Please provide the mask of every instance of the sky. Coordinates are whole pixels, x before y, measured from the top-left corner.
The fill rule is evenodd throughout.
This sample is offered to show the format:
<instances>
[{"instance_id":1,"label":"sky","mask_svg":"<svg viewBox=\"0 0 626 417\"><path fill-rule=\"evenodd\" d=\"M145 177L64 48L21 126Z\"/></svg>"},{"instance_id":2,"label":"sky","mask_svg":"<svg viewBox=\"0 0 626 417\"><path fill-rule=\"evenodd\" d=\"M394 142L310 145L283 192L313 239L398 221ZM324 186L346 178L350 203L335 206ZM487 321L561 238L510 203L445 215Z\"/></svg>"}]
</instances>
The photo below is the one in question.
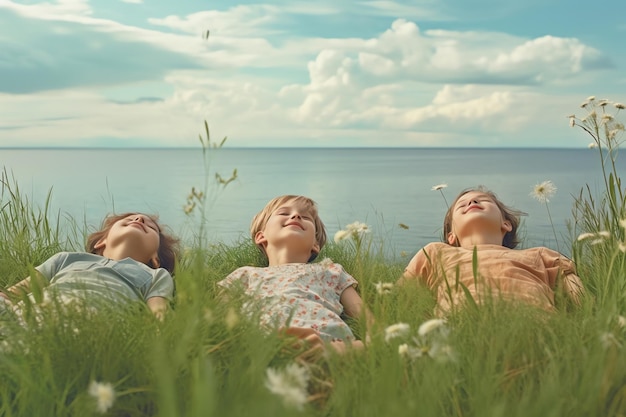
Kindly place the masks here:
<instances>
[{"instance_id":1,"label":"sky","mask_svg":"<svg viewBox=\"0 0 626 417\"><path fill-rule=\"evenodd\" d=\"M568 127L569 115L585 116L580 104L589 96L626 103L626 1L610 0L599 3L577 0L378 0L254 1L94 0L20 1L0 0L0 147L199 147L206 120L214 143L227 136L226 147L586 147L591 140L581 130Z\"/></svg>"}]
</instances>

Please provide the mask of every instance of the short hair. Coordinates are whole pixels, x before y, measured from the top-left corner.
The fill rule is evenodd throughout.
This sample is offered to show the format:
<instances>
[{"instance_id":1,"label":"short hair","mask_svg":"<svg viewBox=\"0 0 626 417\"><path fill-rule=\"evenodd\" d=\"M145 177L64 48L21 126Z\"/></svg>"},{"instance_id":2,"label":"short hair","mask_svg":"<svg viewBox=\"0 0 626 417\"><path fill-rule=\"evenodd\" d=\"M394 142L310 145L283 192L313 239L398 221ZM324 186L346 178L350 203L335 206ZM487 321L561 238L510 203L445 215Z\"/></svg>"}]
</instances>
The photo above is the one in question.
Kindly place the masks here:
<instances>
[{"instance_id":1,"label":"short hair","mask_svg":"<svg viewBox=\"0 0 626 417\"><path fill-rule=\"evenodd\" d=\"M512 227L510 231L505 234L501 245L513 249L520 243L517 233L520 222L520 217L527 214L526 213L506 205L500 201L494 192L482 185L478 186L473 188L467 188L460 192L448 209L444 218L443 227L443 234L442 238L444 242L447 242L447 237L450 232L452 232L452 220L454 208L459 199L464 195L470 192L478 192L483 193L489 196L499 208L505 220L509 221ZM459 242L456 242L456 246L458 246Z\"/></svg>"},{"instance_id":2,"label":"short hair","mask_svg":"<svg viewBox=\"0 0 626 417\"><path fill-rule=\"evenodd\" d=\"M164 230L164 226L160 225L158 221L158 216L145 214L136 212L130 212L116 215L112 214L106 216L103 221L100 230L92 233L87 237L86 246L87 252L95 254L102 255L103 250L95 248L97 242L106 237L114 224L118 221L135 214L142 214L148 217L157 225L159 236L159 246L157 254L161 268L165 269L173 275L179 250L179 246L180 240L169 232ZM153 264L149 266L154 268Z\"/></svg>"},{"instance_id":3,"label":"short hair","mask_svg":"<svg viewBox=\"0 0 626 417\"><path fill-rule=\"evenodd\" d=\"M324 224L318 214L317 206L314 200L304 196L294 195L284 195L275 198L268 202L264 208L258 213L254 217L251 223L250 230L251 236L253 240L258 232L264 229L272 213L281 206L287 202L292 201L303 204L307 209L313 220L315 227L315 236L316 242L321 250L325 243L327 238ZM258 244L257 245L266 257L267 255L262 245ZM315 257L313 256L309 261L313 260Z\"/></svg>"}]
</instances>

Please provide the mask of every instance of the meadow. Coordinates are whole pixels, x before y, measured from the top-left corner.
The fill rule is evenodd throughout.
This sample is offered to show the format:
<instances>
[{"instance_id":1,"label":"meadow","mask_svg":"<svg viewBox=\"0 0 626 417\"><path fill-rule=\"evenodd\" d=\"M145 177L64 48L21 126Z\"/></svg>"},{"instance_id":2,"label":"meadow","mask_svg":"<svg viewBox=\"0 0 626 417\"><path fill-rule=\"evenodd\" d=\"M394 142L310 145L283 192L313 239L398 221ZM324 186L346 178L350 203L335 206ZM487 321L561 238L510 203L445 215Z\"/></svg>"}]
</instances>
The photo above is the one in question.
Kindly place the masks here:
<instances>
[{"instance_id":1,"label":"meadow","mask_svg":"<svg viewBox=\"0 0 626 417\"><path fill-rule=\"evenodd\" d=\"M369 233L356 233L343 240L327 243L318 259L331 258L358 279L360 294L376 318L378 328L364 350L340 355L331 352L312 359L305 356L307 350L282 334L262 332L255 319L240 315L240 299L225 300L218 295L216 283L241 265L263 265L264 259L251 241L244 239L232 246L206 240L202 222L210 215L208 200L237 175L236 170L230 178L208 175L203 190L193 189L185 210L197 215L197 236L181 255L176 273L176 301L162 322L154 318L147 309L98 314L60 308L35 326L23 327L7 319L0 324L0 416L321 416L625 416L626 408L626 192L615 168L624 128L619 118L623 105L589 97L581 107L584 117L570 116L570 125L590 136L604 180L604 189L594 195L584 183L573 205L569 242L560 241L561 249L568 245L587 293L578 307L557 302L558 311L552 314L498 303L457 311L444 322L433 321L434 296L423 287L395 287L408 259L390 259ZM32 204L6 171L0 179L0 285L3 289L31 274L32 268L60 250L82 250L88 227L83 221ZM207 154L220 147L211 143L207 131L202 150ZM363 324L351 322L356 334L363 334Z\"/></svg>"}]
</instances>

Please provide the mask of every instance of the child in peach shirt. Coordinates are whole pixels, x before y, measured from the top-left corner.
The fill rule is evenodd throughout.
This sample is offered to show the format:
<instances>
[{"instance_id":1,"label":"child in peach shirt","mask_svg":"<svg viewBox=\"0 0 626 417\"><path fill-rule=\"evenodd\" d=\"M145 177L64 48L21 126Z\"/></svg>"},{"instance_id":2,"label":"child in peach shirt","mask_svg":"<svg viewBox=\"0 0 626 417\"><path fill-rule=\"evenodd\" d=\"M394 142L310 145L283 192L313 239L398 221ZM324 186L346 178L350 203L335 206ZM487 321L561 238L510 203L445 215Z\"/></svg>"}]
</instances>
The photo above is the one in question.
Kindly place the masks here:
<instances>
[{"instance_id":1,"label":"child in peach shirt","mask_svg":"<svg viewBox=\"0 0 626 417\"><path fill-rule=\"evenodd\" d=\"M462 191L456 198L446 213L443 230L445 242L429 243L411 259L399 283L422 282L436 294L436 315L442 316L467 303L470 296L476 304L484 303L488 298L522 302L550 311L555 310L555 291L560 287L574 303L579 304L583 289L582 282L576 274L574 263L560 253L545 247L537 247L520 250L514 250L518 243L517 231L522 213L503 204L494 193L482 186Z\"/></svg>"}]
</instances>

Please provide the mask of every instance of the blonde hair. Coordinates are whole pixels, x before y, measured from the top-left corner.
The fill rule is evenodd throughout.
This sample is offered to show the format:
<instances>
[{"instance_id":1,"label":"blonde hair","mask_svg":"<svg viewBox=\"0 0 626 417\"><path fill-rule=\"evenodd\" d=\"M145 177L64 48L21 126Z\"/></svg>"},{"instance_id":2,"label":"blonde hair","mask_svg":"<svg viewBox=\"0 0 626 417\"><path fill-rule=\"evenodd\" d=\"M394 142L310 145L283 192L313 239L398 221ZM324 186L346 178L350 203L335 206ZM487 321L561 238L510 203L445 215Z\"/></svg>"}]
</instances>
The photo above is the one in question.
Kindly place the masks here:
<instances>
[{"instance_id":1,"label":"blonde hair","mask_svg":"<svg viewBox=\"0 0 626 417\"><path fill-rule=\"evenodd\" d=\"M468 188L460 192L448 209L444 218L443 229L443 241L447 243L447 235L452 232L452 220L454 208L459 199L464 195L470 192L480 192L490 197L500 210L504 219L510 222L512 229L504 235L502 246L503 246L513 249L519 244L520 240L517 235L517 231L520 224L520 217L527 214L526 213L506 205L497 198L496 194L484 186L480 185L478 187L472 188ZM456 241L454 246L459 246L458 240Z\"/></svg>"},{"instance_id":2,"label":"blonde hair","mask_svg":"<svg viewBox=\"0 0 626 417\"><path fill-rule=\"evenodd\" d=\"M320 250L321 250L325 243L327 238L324 224L319 217L316 202L307 197L296 195L284 195L275 198L268 202L264 208L258 213L254 217L251 223L250 230L251 237L254 240L257 233L263 230L267 224L272 213L277 209L286 203L291 201L303 204L313 219L315 227L315 238ZM262 245L256 244L264 254L267 255ZM311 260L316 256L313 256Z\"/></svg>"}]
</instances>

